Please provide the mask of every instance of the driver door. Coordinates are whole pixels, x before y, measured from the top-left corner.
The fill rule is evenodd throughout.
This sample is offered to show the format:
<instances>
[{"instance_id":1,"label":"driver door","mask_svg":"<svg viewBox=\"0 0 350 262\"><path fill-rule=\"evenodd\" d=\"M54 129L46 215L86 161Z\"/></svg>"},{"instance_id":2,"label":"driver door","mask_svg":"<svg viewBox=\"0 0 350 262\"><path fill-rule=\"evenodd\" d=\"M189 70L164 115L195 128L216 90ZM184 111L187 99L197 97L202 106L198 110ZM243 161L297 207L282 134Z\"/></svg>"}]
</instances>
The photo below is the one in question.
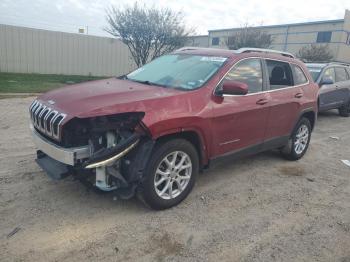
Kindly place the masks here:
<instances>
[{"instance_id":1,"label":"driver door","mask_svg":"<svg viewBox=\"0 0 350 262\"><path fill-rule=\"evenodd\" d=\"M326 69L322 77L321 84L323 80L328 79L332 80L334 84L329 84L323 85L320 87L319 96L319 107L320 111L331 109L336 107L339 103L339 98L337 95L337 86L336 82L335 67L331 67Z\"/></svg>"},{"instance_id":2,"label":"driver door","mask_svg":"<svg viewBox=\"0 0 350 262\"><path fill-rule=\"evenodd\" d=\"M269 98L268 94L263 92L264 88L264 82L262 62L260 58L249 58L240 61L228 72L219 86L226 80L232 80L242 82L248 84L248 94L244 95L230 95L214 96L212 110L213 110L212 127L214 157L243 149L259 150L264 140L269 108Z\"/></svg>"}]
</instances>

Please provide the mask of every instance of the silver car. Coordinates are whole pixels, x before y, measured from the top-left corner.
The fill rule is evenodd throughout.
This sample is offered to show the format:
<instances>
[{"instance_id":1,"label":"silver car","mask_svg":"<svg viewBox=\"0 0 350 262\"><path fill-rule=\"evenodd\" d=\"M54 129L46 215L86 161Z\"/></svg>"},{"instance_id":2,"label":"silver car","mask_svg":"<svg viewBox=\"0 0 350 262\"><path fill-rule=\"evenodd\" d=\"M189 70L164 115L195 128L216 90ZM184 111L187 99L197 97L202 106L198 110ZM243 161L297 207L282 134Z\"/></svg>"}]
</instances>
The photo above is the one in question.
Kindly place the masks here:
<instances>
[{"instance_id":1,"label":"silver car","mask_svg":"<svg viewBox=\"0 0 350 262\"><path fill-rule=\"evenodd\" d=\"M350 66L346 64L340 63L306 63L307 66L314 80L320 87L318 103L319 108L319 112L326 111L332 109L338 109L341 116L348 117L350 114Z\"/></svg>"}]
</instances>

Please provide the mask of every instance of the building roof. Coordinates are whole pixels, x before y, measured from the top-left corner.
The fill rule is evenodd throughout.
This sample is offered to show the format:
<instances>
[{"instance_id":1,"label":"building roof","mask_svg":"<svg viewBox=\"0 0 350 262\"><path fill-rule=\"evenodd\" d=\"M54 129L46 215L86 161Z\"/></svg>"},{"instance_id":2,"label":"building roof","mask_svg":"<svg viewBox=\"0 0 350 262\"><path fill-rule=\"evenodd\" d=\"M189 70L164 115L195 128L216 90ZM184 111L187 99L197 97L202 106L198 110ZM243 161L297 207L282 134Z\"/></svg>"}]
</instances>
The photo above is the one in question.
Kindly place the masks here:
<instances>
[{"instance_id":1,"label":"building roof","mask_svg":"<svg viewBox=\"0 0 350 262\"><path fill-rule=\"evenodd\" d=\"M310 22L294 23L277 25L259 26L254 26L254 28L262 29L267 28L285 27L294 26L314 25L316 24L335 23L344 23L344 19L335 19L337 20L332 20L314 21ZM238 30L242 28L228 28L226 29L222 29L208 30L208 32L212 32L225 31Z\"/></svg>"}]
</instances>

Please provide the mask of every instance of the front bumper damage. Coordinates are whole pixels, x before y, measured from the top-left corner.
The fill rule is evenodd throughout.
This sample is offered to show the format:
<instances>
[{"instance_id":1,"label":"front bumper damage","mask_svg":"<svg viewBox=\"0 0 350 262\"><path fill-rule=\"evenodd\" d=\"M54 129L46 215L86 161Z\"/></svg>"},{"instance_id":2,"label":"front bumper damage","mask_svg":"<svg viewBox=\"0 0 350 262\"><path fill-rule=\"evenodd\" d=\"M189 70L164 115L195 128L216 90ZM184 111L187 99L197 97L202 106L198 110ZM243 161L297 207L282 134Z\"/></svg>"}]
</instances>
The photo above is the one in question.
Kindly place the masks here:
<instances>
[{"instance_id":1,"label":"front bumper damage","mask_svg":"<svg viewBox=\"0 0 350 262\"><path fill-rule=\"evenodd\" d=\"M140 137L140 135L135 134L126 139L119 144L115 146L91 153L90 145L68 148L62 147L52 142L44 137L31 126L33 140L37 148L37 157L36 161L49 177L56 180L65 178L69 175L73 175L80 180L84 179L94 186L104 191L114 191L122 198L130 198L134 193L137 184L141 181L149 158L155 142L148 137ZM118 171L114 168L118 165Z\"/></svg>"},{"instance_id":2,"label":"front bumper damage","mask_svg":"<svg viewBox=\"0 0 350 262\"><path fill-rule=\"evenodd\" d=\"M54 159L42 152L42 151L38 150L37 153L37 159L35 160L37 163L45 172L51 179L56 180L60 180L66 177L70 174L70 171L69 166Z\"/></svg>"},{"instance_id":3,"label":"front bumper damage","mask_svg":"<svg viewBox=\"0 0 350 262\"><path fill-rule=\"evenodd\" d=\"M47 139L36 131L32 125L30 127L32 134L33 140L35 145L38 150L43 152L50 157L62 163L70 166L74 166L78 163L87 158L89 158L90 154L89 146L69 148L60 147Z\"/></svg>"}]
</instances>

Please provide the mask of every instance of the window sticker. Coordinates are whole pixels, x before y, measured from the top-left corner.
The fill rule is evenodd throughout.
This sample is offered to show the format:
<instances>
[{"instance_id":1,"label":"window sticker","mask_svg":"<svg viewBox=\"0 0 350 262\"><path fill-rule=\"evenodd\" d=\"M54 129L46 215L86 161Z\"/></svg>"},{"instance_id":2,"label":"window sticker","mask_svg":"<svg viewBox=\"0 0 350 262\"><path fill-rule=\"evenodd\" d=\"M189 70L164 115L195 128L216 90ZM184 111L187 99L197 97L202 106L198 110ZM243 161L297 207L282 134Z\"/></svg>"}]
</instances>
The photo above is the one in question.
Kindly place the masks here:
<instances>
[{"instance_id":1,"label":"window sticker","mask_svg":"<svg viewBox=\"0 0 350 262\"><path fill-rule=\"evenodd\" d=\"M226 61L227 59L228 58L220 57L202 57L201 60L202 61L218 62L222 62L221 63Z\"/></svg>"}]
</instances>

